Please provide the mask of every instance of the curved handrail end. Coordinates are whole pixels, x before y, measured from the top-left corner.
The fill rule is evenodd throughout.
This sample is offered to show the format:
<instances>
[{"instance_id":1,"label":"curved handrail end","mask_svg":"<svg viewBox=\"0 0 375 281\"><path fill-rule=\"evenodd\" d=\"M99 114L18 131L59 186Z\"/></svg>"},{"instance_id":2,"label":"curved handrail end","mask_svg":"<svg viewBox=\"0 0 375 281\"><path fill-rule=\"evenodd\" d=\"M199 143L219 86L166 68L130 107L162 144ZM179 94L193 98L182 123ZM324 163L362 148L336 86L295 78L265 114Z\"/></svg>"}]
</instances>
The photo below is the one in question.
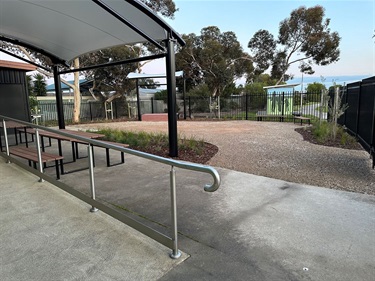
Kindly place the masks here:
<instances>
[{"instance_id":1,"label":"curved handrail end","mask_svg":"<svg viewBox=\"0 0 375 281\"><path fill-rule=\"evenodd\" d=\"M220 176L216 170L212 168L210 169L210 173L213 177L214 181L215 182L211 185L208 184L204 186L204 190L207 192L213 192L217 190L220 186L221 180L220 181Z\"/></svg>"}]
</instances>

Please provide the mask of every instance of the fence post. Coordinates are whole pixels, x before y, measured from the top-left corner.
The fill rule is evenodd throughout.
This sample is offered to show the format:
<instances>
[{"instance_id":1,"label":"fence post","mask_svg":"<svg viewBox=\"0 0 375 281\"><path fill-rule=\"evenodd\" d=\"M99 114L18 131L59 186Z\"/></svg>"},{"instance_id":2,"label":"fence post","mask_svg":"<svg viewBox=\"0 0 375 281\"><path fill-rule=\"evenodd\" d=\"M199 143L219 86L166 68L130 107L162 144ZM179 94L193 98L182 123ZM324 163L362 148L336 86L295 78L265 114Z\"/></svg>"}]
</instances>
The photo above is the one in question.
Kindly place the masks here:
<instances>
[{"instance_id":1,"label":"fence post","mask_svg":"<svg viewBox=\"0 0 375 281\"><path fill-rule=\"evenodd\" d=\"M359 82L359 86L358 103L357 109L356 124L356 129L355 136L357 139L358 135L358 132L360 112L361 93L362 91L362 82Z\"/></svg>"},{"instance_id":2,"label":"fence post","mask_svg":"<svg viewBox=\"0 0 375 281\"><path fill-rule=\"evenodd\" d=\"M191 112L191 98L189 95L189 117L190 119L192 115Z\"/></svg>"},{"instance_id":3,"label":"fence post","mask_svg":"<svg viewBox=\"0 0 375 281\"><path fill-rule=\"evenodd\" d=\"M220 100L220 96L218 96L218 118L221 119L221 109Z\"/></svg>"},{"instance_id":4,"label":"fence post","mask_svg":"<svg viewBox=\"0 0 375 281\"><path fill-rule=\"evenodd\" d=\"M89 106L90 118L91 122L93 120L92 111L92 106L91 102L89 102Z\"/></svg>"},{"instance_id":5,"label":"fence post","mask_svg":"<svg viewBox=\"0 0 375 281\"><path fill-rule=\"evenodd\" d=\"M285 98L285 93L283 90L282 95L282 104L281 102L282 110L282 114L281 114L283 117L281 119L283 122L284 120L284 115L285 111L284 113Z\"/></svg>"},{"instance_id":6,"label":"fence post","mask_svg":"<svg viewBox=\"0 0 375 281\"><path fill-rule=\"evenodd\" d=\"M245 104L245 108L246 120L248 120L248 95L246 92L245 99L246 97Z\"/></svg>"},{"instance_id":7,"label":"fence post","mask_svg":"<svg viewBox=\"0 0 375 281\"><path fill-rule=\"evenodd\" d=\"M155 98L151 97L151 112L154 113L154 99Z\"/></svg>"},{"instance_id":8,"label":"fence post","mask_svg":"<svg viewBox=\"0 0 375 281\"><path fill-rule=\"evenodd\" d=\"M115 103L115 118L118 119L117 106L117 101L113 102Z\"/></svg>"}]
</instances>

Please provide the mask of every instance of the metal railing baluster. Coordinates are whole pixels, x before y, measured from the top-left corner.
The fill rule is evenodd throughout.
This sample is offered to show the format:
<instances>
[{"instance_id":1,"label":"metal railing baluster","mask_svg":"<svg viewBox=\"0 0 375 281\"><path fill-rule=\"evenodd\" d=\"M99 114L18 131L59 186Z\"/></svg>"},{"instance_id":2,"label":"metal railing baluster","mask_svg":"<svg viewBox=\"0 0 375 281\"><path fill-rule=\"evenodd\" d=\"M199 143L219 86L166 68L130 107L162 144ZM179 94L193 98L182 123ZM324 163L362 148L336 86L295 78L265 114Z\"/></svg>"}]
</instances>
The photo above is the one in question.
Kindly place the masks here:
<instances>
[{"instance_id":1,"label":"metal railing baluster","mask_svg":"<svg viewBox=\"0 0 375 281\"><path fill-rule=\"evenodd\" d=\"M10 155L9 150L9 145L7 132L6 123L5 119L3 119L3 122L4 136L6 150L6 154L9 158ZM8 158L7 163L11 163L9 159Z\"/></svg>"},{"instance_id":2,"label":"metal railing baluster","mask_svg":"<svg viewBox=\"0 0 375 281\"><path fill-rule=\"evenodd\" d=\"M176 189L176 178L174 166L171 166L170 177L171 207L171 211L172 231L172 235L173 247L172 252L170 255L171 258L176 259L180 257L181 253L178 249L178 241L177 220L177 210Z\"/></svg>"},{"instance_id":3,"label":"metal railing baluster","mask_svg":"<svg viewBox=\"0 0 375 281\"><path fill-rule=\"evenodd\" d=\"M40 140L39 131L37 127L35 130L35 132L36 146L38 159L39 171L40 173L44 173L42 160L41 149ZM44 179L41 177L40 176L39 182L44 182Z\"/></svg>"},{"instance_id":4,"label":"metal railing baluster","mask_svg":"<svg viewBox=\"0 0 375 281\"><path fill-rule=\"evenodd\" d=\"M95 193L95 185L94 170L94 166L93 155L92 146L89 144L88 143L87 150L89 166L90 183L91 193L92 198L94 201L96 196ZM92 206L90 210L90 212L96 212L99 210L94 206Z\"/></svg>"}]
</instances>

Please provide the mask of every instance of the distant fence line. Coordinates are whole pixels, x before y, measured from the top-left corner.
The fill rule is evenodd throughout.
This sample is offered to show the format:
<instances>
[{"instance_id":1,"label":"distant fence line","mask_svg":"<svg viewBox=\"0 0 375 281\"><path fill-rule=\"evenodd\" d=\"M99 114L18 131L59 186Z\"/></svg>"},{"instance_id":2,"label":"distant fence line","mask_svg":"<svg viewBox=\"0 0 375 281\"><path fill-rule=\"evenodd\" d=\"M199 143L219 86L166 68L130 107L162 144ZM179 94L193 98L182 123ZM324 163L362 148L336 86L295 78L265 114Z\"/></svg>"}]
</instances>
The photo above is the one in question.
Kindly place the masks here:
<instances>
[{"instance_id":1,"label":"distant fence line","mask_svg":"<svg viewBox=\"0 0 375 281\"><path fill-rule=\"evenodd\" d=\"M369 152L373 159L373 164L375 161L375 87L375 76L353 83L347 85L343 97L342 102L347 104L348 108L338 121L340 124L345 126L360 142L365 149Z\"/></svg>"},{"instance_id":2,"label":"distant fence line","mask_svg":"<svg viewBox=\"0 0 375 281\"><path fill-rule=\"evenodd\" d=\"M268 120L280 120L279 117L282 116L284 121L293 121L293 116L298 115L312 118L312 119L321 117L323 119L327 119L327 102L325 99L321 107L322 93L310 93L288 92L284 92L271 95L264 93L233 96L226 98L219 97L209 98L187 97L186 102L187 117L200 118L215 118L237 120L266 120L260 117L266 116L271 118ZM179 108L180 113L185 101L180 101Z\"/></svg>"},{"instance_id":3,"label":"distant fence line","mask_svg":"<svg viewBox=\"0 0 375 281\"><path fill-rule=\"evenodd\" d=\"M325 101L321 107L322 93L301 93L285 92L266 96L266 93L239 95L225 98L219 97L186 97L185 101L181 99L177 99L177 104L176 108L180 118L218 118L226 120L260 120L259 116L265 116L270 117L269 120L279 120L278 117L283 115L283 121L293 121L293 115L299 115L314 118L327 119L327 104ZM106 103L98 101L81 102L81 120L90 120L126 118L138 119L138 108L137 101L127 101L115 100L111 103ZM140 110L141 114L150 113L163 113L167 112L167 105L161 100L157 100L153 99L140 101ZM52 121L57 120L57 111L55 102L39 102L38 108L45 121ZM72 120L73 116L74 102L64 102L63 105L65 120Z\"/></svg>"}]
</instances>

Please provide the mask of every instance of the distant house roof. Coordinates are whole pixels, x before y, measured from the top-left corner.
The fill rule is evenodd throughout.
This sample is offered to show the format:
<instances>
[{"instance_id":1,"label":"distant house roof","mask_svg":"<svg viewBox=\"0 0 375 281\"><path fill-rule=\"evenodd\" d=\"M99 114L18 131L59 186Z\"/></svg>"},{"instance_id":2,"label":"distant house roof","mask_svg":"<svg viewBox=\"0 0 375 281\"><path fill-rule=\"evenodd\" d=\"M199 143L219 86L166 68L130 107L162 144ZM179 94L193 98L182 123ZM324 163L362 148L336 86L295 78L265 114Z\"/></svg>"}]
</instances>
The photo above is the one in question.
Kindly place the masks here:
<instances>
[{"instance_id":1,"label":"distant house roof","mask_svg":"<svg viewBox=\"0 0 375 281\"><path fill-rule=\"evenodd\" d=\"M25 63L10 61L0 60L0 68L6 68L22 70L29 71L35 71L37 67L33 65Z\"/></svg>"},{"instance_id":2,"label":"distant house roof","mask_svg":"<svg viewBox=\"0 0 375 281\"><path fill-rule=\"evenodd\" d=\"M55 85L54 83L52 84L48 84L46 88L47 92L55 91ZM64 92L64 90L69 90L70 87L69 87L65 84L61 82L61 88ZM89 80L84 79L80 79L79 81L80 85L85 83ZM71 80L67 81L68 83L73 84L74 82L74 80Z\"/></svg>"}]
</instances>

